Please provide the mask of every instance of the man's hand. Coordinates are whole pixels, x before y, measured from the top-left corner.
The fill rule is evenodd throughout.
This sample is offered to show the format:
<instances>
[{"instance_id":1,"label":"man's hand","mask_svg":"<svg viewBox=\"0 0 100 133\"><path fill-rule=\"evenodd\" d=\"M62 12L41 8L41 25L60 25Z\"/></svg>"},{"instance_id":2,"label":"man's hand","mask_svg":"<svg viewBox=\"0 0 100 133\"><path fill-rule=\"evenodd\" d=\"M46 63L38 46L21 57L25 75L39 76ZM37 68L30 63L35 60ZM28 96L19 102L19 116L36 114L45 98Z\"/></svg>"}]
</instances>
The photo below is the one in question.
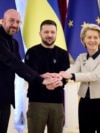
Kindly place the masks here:
<instances>
[{"instance_id":1,"label":"man's hand","mask_svg":"<svg viewBox=\"0 0 100 133\"><path fill-rule=\"evenodd\" d=\"M62 80L62 76L58 73L50 73L50 75L52 78L56 78L61 81Z\"/></svg>"},{"instance_id":2,"label":"man's hand","mask_svg":"<svg viewBox=\"0 0 100 133\"><path fill-rule=\"evenodd\" d=\"M52 77L46 78L45 77L42 84L46 86L46 88L50 90L54 90L56 87L64 85L63 84L60 77L59 79L57 76L57 78L50 76Z\"/></svg>"},{"instance_id":3,"label":"man's hand","mask_svg":"<svg viewBox=\"0 0 100 133\"><path fill-rule=\"evenodd\" d=\"M51 73L48 72L40 75L42 78L50 78L51 77Z\"/></svg>"},{"instance_id":4,"label":"man's hand","mask_svg":"<svg viewBox=\"0 0 100 133\"><path fill-rule=\"evenodd\" d=\"M49 72L39 75L43 78L57 78L58 80L62 80L62 76L58 73L50 73Z\"/></svg>"},{"instance_id":5,"label":"man's hand","mask_svg":"<svg viewBox=\"0 0 100 133\"><path fill-rule=\"evenodd\" d=\"M58 87L60 86L64 86L63 85L62 81L58 81L58 82L46 85L46 88L49 90L53 90Z\"/></svg>"}]
</instances>

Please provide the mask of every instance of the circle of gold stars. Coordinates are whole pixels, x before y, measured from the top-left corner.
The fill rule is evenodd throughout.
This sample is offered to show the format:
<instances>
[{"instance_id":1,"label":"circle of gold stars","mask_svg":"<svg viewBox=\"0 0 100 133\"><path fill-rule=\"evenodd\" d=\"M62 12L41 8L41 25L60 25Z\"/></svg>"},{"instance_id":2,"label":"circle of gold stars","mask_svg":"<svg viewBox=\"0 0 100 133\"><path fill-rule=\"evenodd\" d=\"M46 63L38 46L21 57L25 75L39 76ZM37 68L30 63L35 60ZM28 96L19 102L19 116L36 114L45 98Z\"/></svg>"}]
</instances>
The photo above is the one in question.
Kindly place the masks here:
<instances>
[{"instance_id":1,"label":"circle of gold stars","mask_svg":"<svg viewBox=\"0 0 100 133\"><path fill-rule=\"evenodd\" d=\"M73 20L69 20L68 25L69 29L70 28L74 26L74 21ZM85 22L82 22L84 23L80 26L84 27L87 27L89 23ZM98 18L95 20L97 23L98 24L100 24L100 17L96 17Z\"/></svg>"}]
</instances>

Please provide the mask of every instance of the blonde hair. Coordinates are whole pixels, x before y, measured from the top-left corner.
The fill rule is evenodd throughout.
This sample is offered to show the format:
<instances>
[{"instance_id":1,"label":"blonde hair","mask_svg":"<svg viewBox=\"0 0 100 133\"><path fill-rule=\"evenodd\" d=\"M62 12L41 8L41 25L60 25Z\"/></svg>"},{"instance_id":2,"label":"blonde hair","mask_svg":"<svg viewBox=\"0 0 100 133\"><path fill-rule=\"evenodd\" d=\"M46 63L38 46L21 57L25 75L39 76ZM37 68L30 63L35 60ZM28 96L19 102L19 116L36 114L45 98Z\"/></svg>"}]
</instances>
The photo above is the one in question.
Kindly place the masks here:
<instances>
[{"instance_id":1,"label":"blonde hair","mask_svg":"<svg viewBox=\"0 0 100 133\"><path fill-rule=\"evenodd\" d=\"M84 46L85 46L84 41L85 35L86 37L86 32L89 30L93 30L98 32L100 38L100 27L98 25L94 24L87 24L86 26L81 29L80 36L81 41Z\"/></svg>"}]
</instances>

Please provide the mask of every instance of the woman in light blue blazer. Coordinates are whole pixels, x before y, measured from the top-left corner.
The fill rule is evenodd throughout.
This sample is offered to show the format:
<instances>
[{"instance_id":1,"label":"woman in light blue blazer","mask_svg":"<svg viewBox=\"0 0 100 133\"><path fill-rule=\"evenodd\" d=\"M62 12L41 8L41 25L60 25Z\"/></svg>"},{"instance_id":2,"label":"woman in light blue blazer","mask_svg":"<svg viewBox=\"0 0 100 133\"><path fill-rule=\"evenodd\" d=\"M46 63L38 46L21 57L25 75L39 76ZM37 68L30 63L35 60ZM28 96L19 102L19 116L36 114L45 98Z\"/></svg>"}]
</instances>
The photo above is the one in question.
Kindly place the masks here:
<instances>
[{"instance_id":1,"label":"woman in light blue blazer","mask_svg":"<svg viewBox=\"0 0 100 133\"><path fill-rule=\"evenodd\" d=\"M79 105L79 129L80 133L95 133L96 130L98 132L96 133L100 133L100 49L99 51L100 43L100 28L98 25L92 24L88 24L88 25L82 28L80 36L81 40L83 44L87 49L88 52L86 53L80 54L77 58L74 65L73 65L66 71L59 72L62 77L67 79L71 79L75 81L81 82L81 83L78 94L79 94L80 98Z\"/></svg>"}]
</instances>

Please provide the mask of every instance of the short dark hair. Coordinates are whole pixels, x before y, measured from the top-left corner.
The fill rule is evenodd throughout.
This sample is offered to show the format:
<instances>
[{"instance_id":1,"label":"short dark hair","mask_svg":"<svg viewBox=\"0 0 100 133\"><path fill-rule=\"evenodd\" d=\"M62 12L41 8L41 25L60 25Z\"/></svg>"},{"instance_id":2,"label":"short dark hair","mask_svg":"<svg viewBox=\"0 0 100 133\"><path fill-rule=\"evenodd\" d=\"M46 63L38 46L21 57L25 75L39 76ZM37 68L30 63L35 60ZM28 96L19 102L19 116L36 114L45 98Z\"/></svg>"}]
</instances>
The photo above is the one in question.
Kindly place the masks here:
<instances>
[{"instance_id":1,"label":"short dark hair","mask_svg":"<svg viewBox=\"0 0 100 133\"><path fill-rule=\"evenodd\" d=\"M40 26L40 32L41 30L43 25L54 25L56 28L57 30L57 25L55 21L51 20L47 19L49 20L46 20L42 21L42 22Z\"/></svg>"}]
</instances>

